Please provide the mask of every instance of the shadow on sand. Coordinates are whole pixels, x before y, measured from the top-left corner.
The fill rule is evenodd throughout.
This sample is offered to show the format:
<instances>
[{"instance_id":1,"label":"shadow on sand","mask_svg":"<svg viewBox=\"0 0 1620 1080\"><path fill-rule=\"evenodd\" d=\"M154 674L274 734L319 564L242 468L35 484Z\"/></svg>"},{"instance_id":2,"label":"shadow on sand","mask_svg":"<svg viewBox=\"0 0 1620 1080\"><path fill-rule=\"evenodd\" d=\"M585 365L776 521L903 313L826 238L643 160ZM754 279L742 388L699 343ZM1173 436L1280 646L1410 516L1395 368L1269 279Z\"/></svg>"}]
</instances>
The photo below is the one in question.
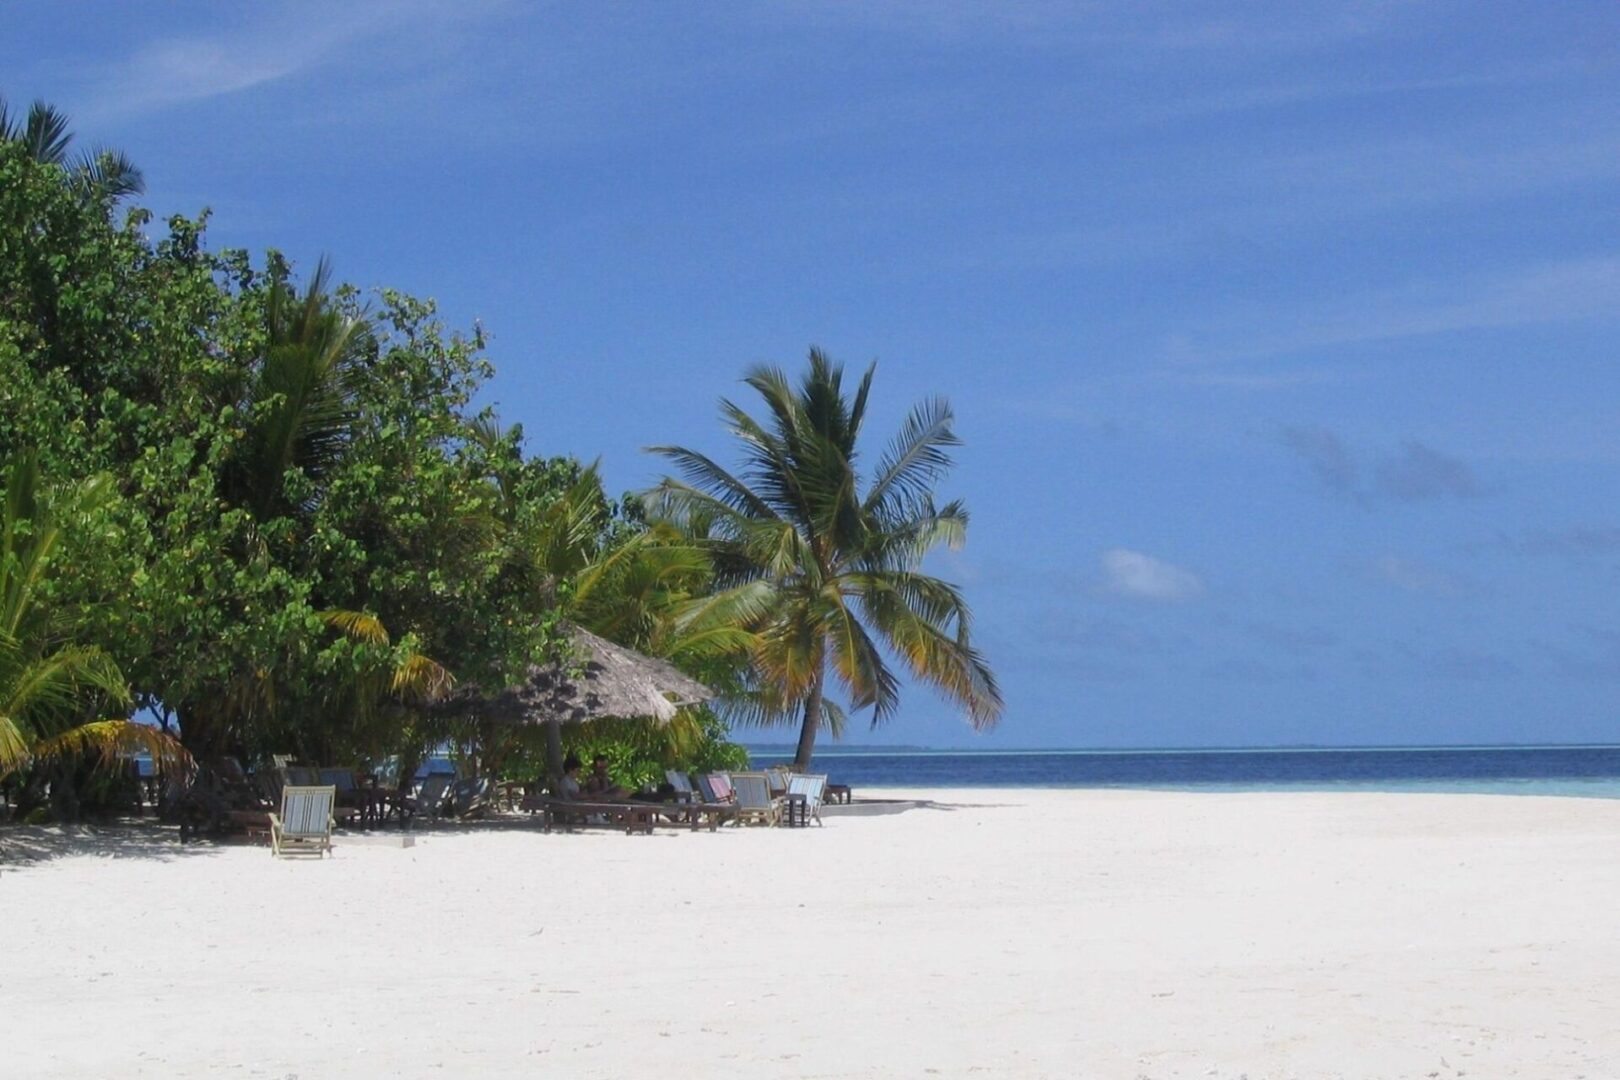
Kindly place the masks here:
<instances>
[{"instance_id":1,"label":"shadow on sand","mask_svg":"<svg viewBox=\"0 0 1620 1080\"><path fill-rule=\"evenodd\" d=\"M75 856L145 859L167 861L217 853L223 845L212 842L181 844L178 827L147 820L130 819L109 824L79 825L0 826L0 869L13 869L27 865Z\"/></svg>"}]
</instances>

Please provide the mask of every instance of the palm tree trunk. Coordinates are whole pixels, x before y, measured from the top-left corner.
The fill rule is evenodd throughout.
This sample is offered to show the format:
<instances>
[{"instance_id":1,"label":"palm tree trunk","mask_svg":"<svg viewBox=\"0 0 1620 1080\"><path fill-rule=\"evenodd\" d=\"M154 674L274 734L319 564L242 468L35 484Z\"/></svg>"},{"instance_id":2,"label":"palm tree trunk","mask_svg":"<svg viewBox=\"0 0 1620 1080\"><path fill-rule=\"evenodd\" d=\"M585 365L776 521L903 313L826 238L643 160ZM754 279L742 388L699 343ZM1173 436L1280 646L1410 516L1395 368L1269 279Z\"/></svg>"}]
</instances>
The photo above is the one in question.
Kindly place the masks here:
<instances>
[{"instance_id":1,"label":"palm tree trunk","mask_svg":"<svg viewBox=\"0 0 1620 1080\"><path fill-rule=\"evenodd\" d=\"M794 761L794 771L803 772L808 770L812 761L814 746L822 715L824 671L824 665L818 668L805 703L805 713Z\"/></svg>"}]
</instances>

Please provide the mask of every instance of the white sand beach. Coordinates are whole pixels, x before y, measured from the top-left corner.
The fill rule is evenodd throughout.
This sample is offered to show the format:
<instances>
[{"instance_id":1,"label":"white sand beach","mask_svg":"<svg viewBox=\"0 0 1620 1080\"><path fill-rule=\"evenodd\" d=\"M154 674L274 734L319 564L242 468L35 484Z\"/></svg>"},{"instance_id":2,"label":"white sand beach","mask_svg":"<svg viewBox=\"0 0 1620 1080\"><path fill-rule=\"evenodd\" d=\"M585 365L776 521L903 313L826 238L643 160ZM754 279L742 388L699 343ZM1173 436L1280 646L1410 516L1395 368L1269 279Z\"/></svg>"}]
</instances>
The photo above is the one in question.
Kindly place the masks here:
<instances>
[{"instance_id":1,"label":"white sand beach","mask_svg":"<svg viewBox=\"0 0 1620 1080\"><path fill-rule=\"evenodd\" d=\"M1451 1078L1612 1078L1620 1075L1620 801L1451 795L1200 794L972 790L928 792L933 806L885 816L831 817L824 829L548 836L525 828L423 833L411 849L345 841L325 862L278 862L248 846L110 845L93 837L77 843L90 852L0 863L0 1011L7 1075L20 1077L744 1077ZM19 832L0 837L15 861Z\"/></svg>"}]
</instances>

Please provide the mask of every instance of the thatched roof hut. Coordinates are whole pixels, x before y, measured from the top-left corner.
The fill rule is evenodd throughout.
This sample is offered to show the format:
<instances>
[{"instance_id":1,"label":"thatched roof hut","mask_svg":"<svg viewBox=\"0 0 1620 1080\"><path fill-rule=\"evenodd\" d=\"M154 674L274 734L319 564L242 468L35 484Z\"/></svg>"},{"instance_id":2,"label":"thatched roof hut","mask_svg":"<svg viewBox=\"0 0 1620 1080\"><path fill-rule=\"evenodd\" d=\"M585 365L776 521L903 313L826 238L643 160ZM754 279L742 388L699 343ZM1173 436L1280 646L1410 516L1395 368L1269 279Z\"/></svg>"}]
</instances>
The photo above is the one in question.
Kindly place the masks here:
<instances>
[{"instance_id":1,"label":"thatched roof hut","mask_svg":"<svg viewBox=\"0 0 1620 1080\"><path fill-rule=\"evenodd\" d=\"M567 660L531 667L522 683L491 694L472 686L451 693L438 709L448 714L477 714L516 723L575 723L607 718L671 720L680 707L712 699L714 692L667 662L612 643L575 625L566 629L572 654Z\"/></svg>"}]
</instances>

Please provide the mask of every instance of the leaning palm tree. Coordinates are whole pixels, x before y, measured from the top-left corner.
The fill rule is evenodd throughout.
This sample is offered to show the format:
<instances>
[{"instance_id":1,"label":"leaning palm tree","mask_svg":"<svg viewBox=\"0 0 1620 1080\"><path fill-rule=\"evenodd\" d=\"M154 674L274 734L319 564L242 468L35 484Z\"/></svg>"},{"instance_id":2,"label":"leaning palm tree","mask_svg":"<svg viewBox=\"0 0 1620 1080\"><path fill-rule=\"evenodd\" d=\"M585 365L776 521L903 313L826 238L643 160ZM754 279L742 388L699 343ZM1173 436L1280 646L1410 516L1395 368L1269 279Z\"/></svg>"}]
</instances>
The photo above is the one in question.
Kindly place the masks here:
<instances>
[{"instance_id":1,"label":"leaning palm tree","mask_svg":"<svg viewBox=\"0 0 1620 1080\"><path fill-rule=\"evenodd\" d=\"M73 138L66 115L43 101L34 101L25 117L12 117L4 99L0 96L0 141L23 143L31 158L42 163L61 166L73 182L117 198L143 192L145 187L142 173L123 152L97 148L80 155L76 162L69 159Z\"/></svg>"},{"instance_id":2,"label":"leaning palm tree","mask_svg":"<svg viewBox=\"0 0 1620 1080\"><path fill-rule=\"evenodd\" d=\"M759 717L802 716L795 765L810 766L818 729L838 714L827 699L827 674L833 672L855 709L871 707L874 727L894 714L901 682L888 657L897 657L916 678L931 684L963 708L976 730L996 723L1003 705L993 672L970 641L970 611L957 587L921 571L924 556L939 545L960 546L968 516L959 500L936 506L932 489L950 465L949 448L958 445L949 404L936 398L915 407L864 483L858 468L859 441L875 366L868 368L851 398L843 392L843 368L812 348L807 372L796 389L776 367L755 367L744 380L762 399L767 415L758 421L736 404L722 399L722 417L744 452L741 471L734 473L697 451L671 446L651 448L674 463L683 479L666 478L651 494L654 511L707 536L720 587L764 582L771 592L757 623L753 659Z\"/></svg>"},{"instance_id":3,"label":"leaning palm tree","mask_svg":"<svg viewBox=\"0 0 1620 1080\"><path fill-rule=\"evenodd\" d=\"M0 500L0 777L30 763L97 753L107 762L130 750L147 750L161 768L184 762L185 752L158 729L119 718L91 719L100 704L128 706L128 689L114 661L99 649L73 642L71 623L44 601L52 557L67 527L88 519L113 490L110 477L96 477L58 498L56 508L47 506L36 456L26 454L0 473L5 485Z\"/></svg>"}]
</instances>

